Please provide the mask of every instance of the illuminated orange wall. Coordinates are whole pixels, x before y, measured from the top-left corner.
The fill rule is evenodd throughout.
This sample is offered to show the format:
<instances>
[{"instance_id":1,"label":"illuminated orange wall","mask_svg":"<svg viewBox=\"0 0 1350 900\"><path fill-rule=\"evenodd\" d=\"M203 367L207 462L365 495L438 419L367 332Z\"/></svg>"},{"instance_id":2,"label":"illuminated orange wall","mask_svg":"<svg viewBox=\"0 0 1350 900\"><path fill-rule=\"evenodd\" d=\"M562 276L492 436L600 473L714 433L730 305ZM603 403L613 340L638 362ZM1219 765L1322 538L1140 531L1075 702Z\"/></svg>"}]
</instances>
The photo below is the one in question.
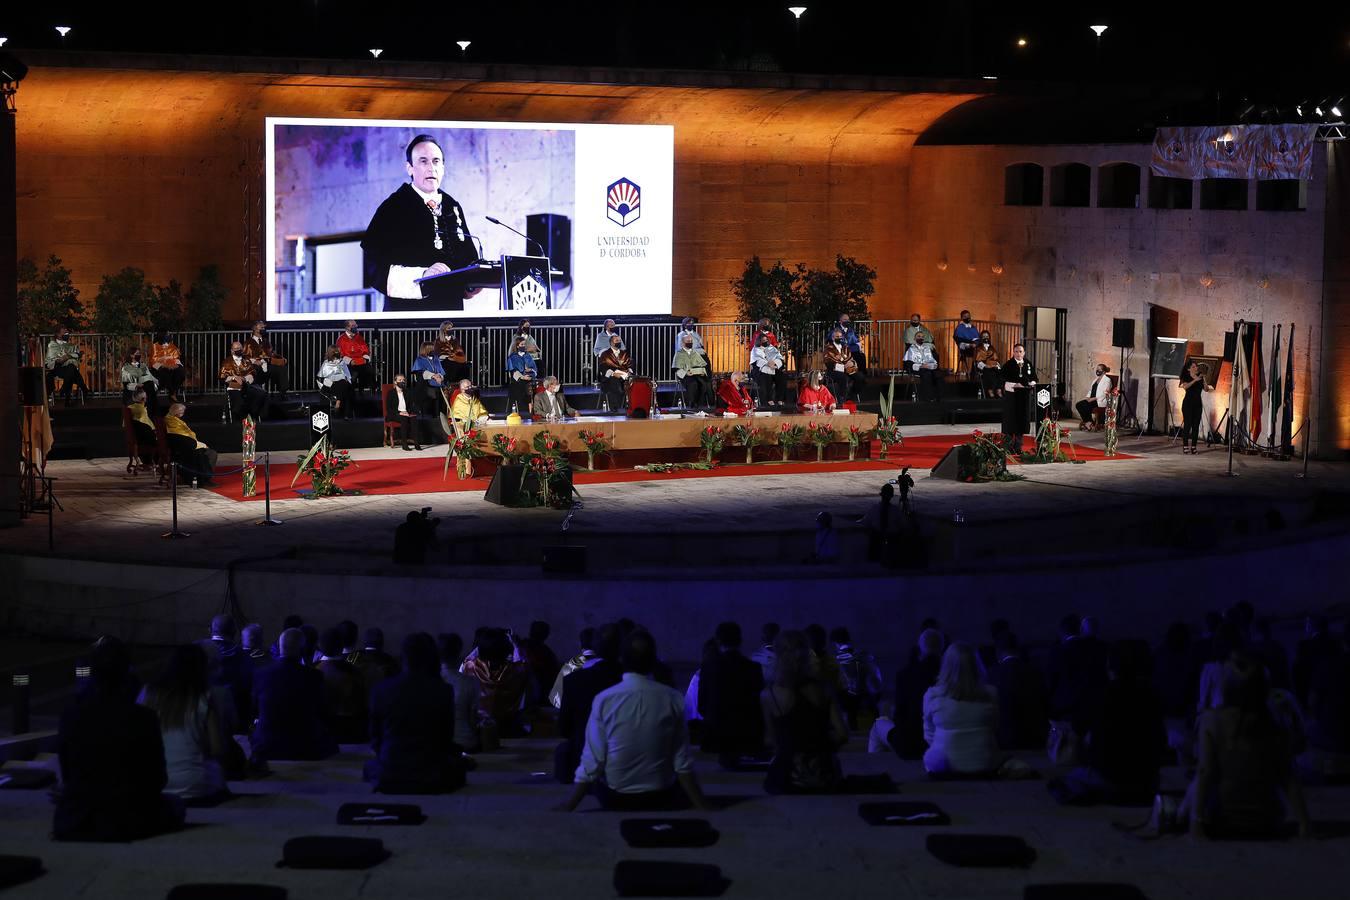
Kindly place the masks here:
<instances>
[{"instance_id":1,"label":"illuminated orange wall","mask_svg":"<svg viewBox=\"0 0 1350 900\"><path fill-rule=\"evenodd\" d=\"M836 253L854 256L878 269L876 311L885 317L906 313L909 155L915 138L934 119L975 95L957 94L427 81L318 76L35 67L23 83L18 100L18 183L20 255L41 258L55 252L69 265L84 298L91 301L101 277L130 264L145 269L152 282L191 281L201 264L220 264L231 298L229 318L250 316L263 286L262 145L264 116L348 117L671 124L676 129L674 310L709 319L731 317L735 305L727 284L750 256L828 266Z\"/></svg>"}]
</instances>

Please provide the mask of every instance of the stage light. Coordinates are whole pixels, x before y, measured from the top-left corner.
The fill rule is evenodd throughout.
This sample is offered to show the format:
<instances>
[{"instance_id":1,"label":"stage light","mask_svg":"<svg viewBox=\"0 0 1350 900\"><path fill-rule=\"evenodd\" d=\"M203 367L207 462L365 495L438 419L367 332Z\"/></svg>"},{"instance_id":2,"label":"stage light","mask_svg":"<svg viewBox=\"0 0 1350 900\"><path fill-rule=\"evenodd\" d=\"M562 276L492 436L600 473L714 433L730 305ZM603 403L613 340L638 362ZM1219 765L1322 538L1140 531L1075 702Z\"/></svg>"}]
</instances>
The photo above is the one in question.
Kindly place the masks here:
<instances>
[{"instance_id":1,"label":"stage light","mask_svg":"<svg viewBox=\"0 0 1350 900\"><path fill-rule=\"evenodd\" d=\"M1314 112L1316 116L1321 117L1324 115L1321 106L1314 107Z\"/></svg>"},{"instance_id":2,"label":"stage light","mask_svg":"<svg viewBox=\"0 0 1350 900\"><path fill-rule=\"evenodd\" d=\"M8 38L6 37L0 36L0 47L3 47L7 42Z\"/></svg>"},{"instance_id":3,"label":"stage light","mask_svg":"<svg viewBox=\"0 0 1350 900\"><path fill-rule=\"evenodd\" d=\"M68 33L72 30L70 26L55 26L55 29L59 34L63 41Z\"/></svg>"},{"instance_id":4,"label":"stage light","mask_svg":"<svg viewBox=\"0 0 1350 900\"><path fill-rule=\"evenodd\" d=\"M383 53L383 49L372 48L367 52L370 52L375 59L378 59L381 54Z\"/></svg>"},{"instance_id":5,"label":"stage light","mask_svg":"<svg viewBox=\"0 0 1350 900\"><path fill-rule=\"evenodd\" d=\"M792 13L796 19L800 20L801 16L806 12L807 8L803 6L792 6L788 7L788 11Z\"/></svg>"},{"instance_id":6,"label":"stage light","mask_svg":"<svg viewBox=\"0 0 1350 900\"><path fill-rule=\"evenodd\" d=\"M465 40L461 40L456 42L460 49L461 49L462 55L466 53L468 48L471 45L471 41Z\"/></svg>"},{"instance_id":7,"label":"stage light","mask_svg":"<svg viewBox=\"0 0 1350 900\"><path fill-rule=\"evenodd\" d=\"M984 80L997 80L998 76L992 75L984 75L980 77Z\"/></svg>"},{"instance_id":8,"label":"stage light","mask_svg":"<svg viewBox=\"0 0 1350 900\"><path fill-rule=\"evenodd\" d=\"M1020 38L1016 41L1016 45L1020 48L1024 48L1028 46L1028 42L1026 38Z\"/></svg>"},{"instance_id":9,"label":"stage light","mask_svg":"<svg viewBox=\"0 0 1350 900\"><path fill-rule=\"evenodd\" d=\"M1338 118L1342 115L1341 111L1338 106L1333 106L1330 111L1333 116Z\"/></svg>"},{"instance_id":10,"label":"stage light","mask_svg":"<svg viewBox=\"0 0 1350 900\"><path fill-rule=\"evenodd\" d=\"M1091 25L1090 28L1096 35L1098 39L1100 39L1109 26L1108 25Z\"/></svg>"},{"instance_id":11,"label":"stage light","mask_svg":"<svg viewBox=\"0 0 1350 900\"><path fill-rule=\"evenodd\" d=\"M1303 117L1303 111L1301 105L1296 105L1295 110L1296 113L1300 118Z\"/></svg>"}]
</instances>

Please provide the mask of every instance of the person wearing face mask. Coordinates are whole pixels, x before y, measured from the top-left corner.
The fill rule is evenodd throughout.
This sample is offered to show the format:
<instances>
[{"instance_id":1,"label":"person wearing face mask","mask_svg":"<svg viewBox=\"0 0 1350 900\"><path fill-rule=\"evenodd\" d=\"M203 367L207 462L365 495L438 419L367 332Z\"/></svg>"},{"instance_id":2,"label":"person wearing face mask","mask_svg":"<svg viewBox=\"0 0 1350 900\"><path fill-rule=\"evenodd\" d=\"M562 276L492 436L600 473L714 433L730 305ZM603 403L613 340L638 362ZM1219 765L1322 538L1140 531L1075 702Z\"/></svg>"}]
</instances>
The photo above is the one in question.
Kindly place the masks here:
<instances>
[{"instance_id":1,"label":"person wearing face mask","mask_svg":"<svg viewBox=\"0 0 1350 900\"><path fill-rule=\"evenodd\" d=\"M974 370L981 383L981 387L986 397L1001 397L1003 385L999 355L993 344L990 331L981 331L975 350L974 359Z\"/></svg>"},{"instance_id":2,"label":"person wearing face mask","mask_svg":"<svg viewBox=\"0 0 1350 900\"><path fill-rule=\"evenodd\" d=\"M717 391L717 398L719 405L724 406L728 412L738 416L746 415L755 409L755 404L744 384L744 375L739 372L732 372L728 378L721 381Z\"/></svg>"},{"instance_id":3,"label":"person wearing face mask","mask_svg":"<svg viewBox=\"0 0 1350 900\"><path fill-rule=\"evenodd\" d=\"M960 314L960 320L953 333L953 339L957 346L958 358L958 366L963 378L971 366L977 345L980 339L980 332L973 323L969 310L962 310Z\"/></svg>"},{"instance_id":4,"label":"person wearing face mask","mask_svg":"<svg viewBox=\"0 0 1350 900\"><path fill-rule=\"evenodd\" d=\"M612 339L617 336L615 320L611 318L605 320L602 330L597 333L593 349L594 354L597 358L601 356L611 347ZM626 349L621 337L618 346L621 351Z\"/></svg>"},{"instance_id":5,"label":"person wearing face mask","mask_svg":"<svg viewBox=\"0 0 1350 900\"><path fill-rule=\"evenodd\" d=\"M453 382L470 377L471 368L467 361L466 351L454 334L454 323L448 320L440 324L435 344L435 354L440 361L448 381Z\"/></svg>"},{"instance_id":6,"label":"person wearing face mask","mask_svg":"<svg viewBox=\"0 0 1350 900\"><path fill-rule=\"evenodd\" d=\"M1094 417L1097 409L1105 409L1108 403L1111 386L1111 381L1108 376L1109 366L1102 364L1098 364L1095 369L1093 382L1085 398L1077 402L1075 407L1080 416L1084 430L1094 427Z\"/></svg>"},{"instance_id":7,"label":"person wearing face mask","mask_svg":"<svg viewBox=\"0 0 1350 900\"><path fill-rule=\"evenodd\" d=\"M124 404L129 403L132 396L137 390L144 390L148 409L156 411L157 393L159 383L143 360L142 350L134 348L129 353L120 372L122 387L122 397Z\"/></svg>"},{"instance_id":8,"label":"person wearing face mask","mask_svg":"<svg viewBox=\"0 0 1350 900\"><path fill-rule=\"evenodd\" d=\"M526 342L522 339L517 339L513 351L506 361L509 401L514 411L522 414L529 411L538 375L537 364L533 356L529 354Z\"/></svg>"},{"instance_id":9,"label":"person wearing face mask","mask_svg":"<svg viewBox=\"0 0 1350 900\"><path fill-rule=\"evenodd\" d=\"M835 396L841 402L847 401L850 396L859 393L863 379L857 363L840 327L836 326L831 332L829 339L823 348L826 371Z\"/></svg>"},{"instance_id":10,"label":"person wearing face mask","mask_svg":"<svg viewBox=\"0 0 1350 900\"><path fill-rule=\"evenodd\" d=\"M703 340L694 327L694 321L692 317L687 316L682 319L680 329L675 336L675 350L677 354L685 345L685 338L692 339L694 350L705 351Z\"/></svg>"},{"instance_id":11,"label":"person wearing face mask","mask_svg":"<svg viewBox=\"0 0 1350 900\"><path fill-rule=\"evenodd\" d=\"M806 385L802 389L798 397L799 412L808 413L825 413L832 412L836 405L836 399L825 384L821 372L813 371L809 374Z\"/></svg>"},{"instance_id":12,"label":"person wearing face mask","mask_svg":"<svg viewBox=\"0 0 1350 900\"><path fill-rule=\"evenodd\" d=\"M1002 419L1002 429L1005 440L1005 446L1010 454L1015 455L1021 452L1023 438L1028 430L1029 418L1030 388L1036 386L1034 366L1025 358L1025 346L1019 343L1012 347L1012 357L1004 363L1001 370L1003 382L1004 404Z\"/></svg>"},{"instance_id":13,"label":"person wearing face mask","mask_svg":"<svg viewBox=\"0 0 1350 900\"><path fill-rule=\"evenodd\" d=\"M385 397L384 410L386 423L397 424L399 433L398 437L405 451L411 451L410 441L415 442L417 451L421 449L416 402L408 388L406 377L402 374L397 374L392 388Z\"/></svg>"},{"instance_id":14,"label":"person wearing face mask","mask_svg":"<svg viewBox=\"0 0 1350 900\"><path fill-rule=\"evenodd\" d=\"M924 332L917 332L913 343L906 352L904 359L906 369L916 376L919 382L919 399L932 402L941 399L941 376L936 355L931 345L927 341Z\"/></svg>"},{"instance_id":15,"label":"person wearing face mask","mask_svg":"<svg viewBox=\"0 0 1350 900\"><path fill-rule=\"evenodd\" d=\"M579 412L568 403L556 376L550 375L543 379L543 390L534 395L531 411L532 418L536 420L557 421L567 418L576 418Z\"/></svg>"},{"instance_id":16,"label":"person wearing face mask","mask_svg":"<svg viewBox=\"0 0 1350 900\"><path fill-rule=\"evenodd\" d=\"M516 339L524 341L527 353L531 355L537 364L541 362L542 358L542 351L532 331L532 323L528 320L523 320L518 324Z\"/></svg>"},{"instance_id":17,"label":"person wearing face mask","mask_svg":"<svg viewBox=\"0 0 1350 900\"><path fill-rule=\"evenodd\" d=\"M618 413L627 409L627 387L633 376L633 361L617 332L610 335L610 346L600 354L597 365L601 379L602 391L611 413Z\"/></svg>"},{"instance_id":18,"label":"person wearing face mask","mask_svg":"<svg viewBox=\"0 0 1350 900\"><path fill-rule=\"evenodd\" d=\"M685 397L688 408L703 408L711 404L712 392L709 374L709 362L703 349L695 345L694 334L691 330L683 334L683 342L673 359L672 366L685 391Z\"/></svg>"},{"instance_id":19,"label":"person wearing face mask","mask_svg":"<svg viewBox=\"0 0 1350 900\"><path fill-rule=\"evenodd\" d=\"M478 259L462 205L440 188L446 173L445 153L432 135L420 134L413 137L405 149L407 182L382 202L367 227L361 243L365 262L365 285L384 294L383 312L430 312L434 310L463 310L465 297L473 295L461 276L438 277L419 283L419 279L441 276L469 265Z\"/></svg>"},{"instance_id":20,"label":"person wearing face mask","mask_svg":"<svg viewBox=\"0 0 1350 900\"><path fill-rule=\"evenodd\" d=\"M761 403L767 406L781 407L785 401L787 381L784 356L778 347L770 340L772 334L761 332L751 355L751 364L758 387Z\"/></svg>"},{"instance_id":21,"label":"person wearing face mask","mask_svg":"<svg viewBox=\"0 0 1350 900\"><path fill-rule=\"evenodd\" d=\"M260 420L265 409L267 400L266 394L255 382L255 366L244 354L244 347L240 341L233 341L230 354L221 365L218 377L225 382L227 399L234 422L240 422L244 415L252 416L256 421Z\"/></svg>"},{"instance_id":22,"label":"person wearing face mask","mask_svg":"<svg viewBox=\"0 0 1350 900\"><path fill-rule=\"evenodd\" d=\"M353 391L350 369L341 360L341 354L337 346L330 346L326 352L324 361L321 365L316 376L326 394L335 398L334 413L340 413L349 420L354 418L353 403Z\"/></svg>"},{"instance_id":23,"label":"person wearing face mask","mask_svg":"<svg viewBox=\"0 0 1350 900\"><path fill-rule=\"evenodd\" d=\"M463 428L469 427L476 423L482 423L487 421L489 416L480 399L479 389L468 379L462 379L458 385L458 392L455 397L451 413L452 418Z\"/></svg>"},{"instance_id":24,"label":"person wearing face mask","mask_svg":"<svg viewBox=\"0 0 1350 900\"><path fill-rule=\"evenodd\" d=\"M843 342L848 348L855 362L860 373L866 370L866 356L862 349L861 342L857 332L853 327L851 318L848 313L844 313L839 318L835 326L841 333Z\"/></svg>"},{"instance_id":25,"label":"person wearing face mask","mask_svg":"<svg viewBox=\"0 0 1350 900\"><path fill-rule=\"evenodd\" d=\"M258 321L253 325L251 333L243 343L245 356L255 365L255 380L260 387L272 386L284 402L289 386L289 369L286 359L275 345L266 335L266 322Z\"/></svg>"},{"instance_id":26,"label":"person wearing face mask","mask_svg":"<svg viewBox=\"0 0 1350 900\"><path fill-rule=\"evenodd\" d=\"M66 405L70 406L72 390L77 387L83 392L88 393L88 388L80 372L79 363L83 351L70 340L69 328L62 327L46 349L45 360L47 391L50 397L54 389L54 378L62 378L62 397Z\"/></svg>"},{"instance_id":27,"label":"person wearing face mask","mask_svg":"<svg viewBox=\"0 0 1350 900\"><path fill-rule=\"evenodd\" d=\"M418 410L435 417L446 409L446 397L444 389L449 383L444 370L435 352L435 344L430 341L424 341L419 348L419 355L411 367L411 376L416 384Z\"/></svg>"},{"instance_id":28,"label":"person wearing face mask","mask_svg":"<svg viewBox=\"0 0 1350 900\"><path fill-rule=\"evenodd\" d=\"M933 343L933 336L930 330L922 323L920 314L917 312L911 315L910 324L906 326L904 334L904 341L907 347L913 345L915 341L915 337L920 333L924 335L926 343L930 345Z\"/></svg>"},{"instance_id":29,"label":"person wearing face mask","mask_svg":"<svg viewBox=\"0 0 1350 900\"><path fill-rule=\"evenodd\" d=\"M162 332L155 335L150 351L150 367L160 387L169 397L171 401L178 401L186 373L178 346L172 341L167 333Z\"/></svg>"},{"instance_id":30,"label":"person wearing face mask","mask_svg":"<svg viewBox=\"0 0 1350 900\"><path fill-rule=\"evenodd\" d=\"M374 390L376 383L376 376L372 362L371 348L365 338L358 330L356 320L352 319L346 322L343 332L337 337L337 346L340 352L341 360L348 368L351 373L353 385L357 389L364 387Z\"/></svg>"}]
</instances>

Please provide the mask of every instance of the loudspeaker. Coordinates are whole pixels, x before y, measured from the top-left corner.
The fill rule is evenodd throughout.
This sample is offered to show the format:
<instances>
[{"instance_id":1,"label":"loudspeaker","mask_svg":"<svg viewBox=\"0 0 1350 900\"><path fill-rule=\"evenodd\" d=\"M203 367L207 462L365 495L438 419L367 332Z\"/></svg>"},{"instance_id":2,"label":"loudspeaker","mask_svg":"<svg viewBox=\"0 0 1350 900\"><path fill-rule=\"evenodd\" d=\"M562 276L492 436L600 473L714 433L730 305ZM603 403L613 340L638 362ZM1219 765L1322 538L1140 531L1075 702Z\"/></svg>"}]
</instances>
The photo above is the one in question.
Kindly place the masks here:
<instances>
[{"instance_id":1,"label":"loudspeaker","mask_svg":"<svg viewBox=\"0 0 1350 900\"><path fill-rule=\"evenodd\" d=\"M46 405L46 391L45 370L42 366L19 367L19 392L21 399L21 405L33 407Z\"/></svg>"},{"instance_id":2,"label":"loudspeaker","mask_svg":"<svg viewBox=\"0 0 1350 900\"><path fill-rule=\"evenodd\" d=\"M524 465L502 465L497 468L489 487L483 496L486 501L505 506L513 506L517 504L521 490L525 469Z\"/></svg>"},{"instance_id":3,"label":"loudspeaker","mask_svg":"<svg viewBox=\"0 0 1350 900\"><path fill-rule=\"evenodd\" d=\"M586 570L586 547L554 546L545 546L543 550L542 571L552 573L584 574Z\"/></svg>"},{"instance_id":4,"label":"loudspeaker","mask_svg":"<svg viewBox=\"0 0 1350 900\"><path fill-rule=\"evenodd\" d=\"M528 214L526 233L533 240L541 244L553 267L562 272L564 278L570 278L571 246L572 227L570 219L564 215L548 213ZM537 248L530 244L529 253L537 252Z\"/></svg>"},{"instance_id":5,"label":"loudspeaker","mask_svg":"<svg viewBox=\"0 0 1350 900\"><path fill-rule=\"evenodd\" d=\"M1133 349L1134 345L1135 322L1131 319L1113 318L1113 331L1112 346L1118 348Z\"/></svg>"},{"instance_id":6,"label":"loudspeaker","mask_svg":"<svg viewBox=\"0 0 1350 900\"><path fill-rule=\"evenodd\" d=\"M940 478L957 479L959 464L959 454L961 450L961 445L951 447L943 457L930 471L931 476Z\"/></svg>"}]
</instances>

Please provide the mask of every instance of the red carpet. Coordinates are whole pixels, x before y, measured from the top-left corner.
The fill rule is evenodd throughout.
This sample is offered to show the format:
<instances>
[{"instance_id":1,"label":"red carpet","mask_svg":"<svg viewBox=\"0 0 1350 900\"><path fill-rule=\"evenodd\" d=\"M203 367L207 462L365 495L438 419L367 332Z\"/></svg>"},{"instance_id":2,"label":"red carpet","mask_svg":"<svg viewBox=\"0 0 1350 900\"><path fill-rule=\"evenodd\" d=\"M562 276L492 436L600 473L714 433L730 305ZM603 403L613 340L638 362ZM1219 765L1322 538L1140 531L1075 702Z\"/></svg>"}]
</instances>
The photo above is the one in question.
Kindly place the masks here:
<instances>
[{"instance_id":1,"label":"red carpet","mask_svg":"<svg viewBox=\"0 0 1350 900\"><path fill-rule=\"evenodd\" d=\"M577 486L661 480L895 470L906 465L923 471L936 464L950 448L966 439L945 436L907 438L902 447L892 447L887 460L874 460L776 463L770 462L751 465L728 465L709 470L680 470L664 474L639 471L629 468L591 472L575 471L574 481ZM449 476L442 480L444 456L426 458L366 460L342 473L341 484L345 490L359 492L366 495L486 491L496 465L488 459L476 462L480 475L461 481L455 476L453 464ZM301 478L293 489L290 483L296 472L296 464L273 465L271 475L274 499L297 499L300 490L309 488L308 478ZM228 499L243 500L241 478L238 474L224 478L210 490ZM1078 459L1097 461L1106 459L1098 449L1077 448ZM262 500L262 474L259 470L258 493L249 500ZM733 457L739 456L739 448L732 448ZM1129 459L1134 457L1119 455L1115 459Z\"/></svg>"}]
</instances>

